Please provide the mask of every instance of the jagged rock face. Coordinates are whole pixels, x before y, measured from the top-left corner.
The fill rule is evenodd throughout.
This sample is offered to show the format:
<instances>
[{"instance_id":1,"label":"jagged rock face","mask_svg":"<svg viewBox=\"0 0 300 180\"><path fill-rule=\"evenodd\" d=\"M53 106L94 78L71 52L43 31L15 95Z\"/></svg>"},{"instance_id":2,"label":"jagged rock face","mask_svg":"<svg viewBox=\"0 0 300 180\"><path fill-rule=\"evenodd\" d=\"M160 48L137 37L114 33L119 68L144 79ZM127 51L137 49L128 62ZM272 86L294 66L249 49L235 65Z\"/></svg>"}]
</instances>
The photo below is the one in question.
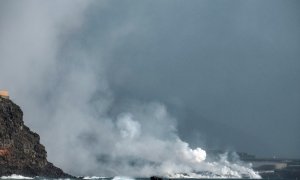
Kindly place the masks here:
<instances>
[{"instance_id":1,"label":"jagged rock face","mask_svg":"<svg viewBox=\"0 0 300 180\"><path fill-rule=\"evenodd\" d=\"M24 125L23 119L23 113L19 106L13 103L11 100L0 97L0 176L15 174L18 174L28 176L60 177L72 177L69 175L64 173L63 171L47 161L47 153L44 146L40 143L40 139L39 135L31 131L28 127Z\"/></svg>"}]
</instances>

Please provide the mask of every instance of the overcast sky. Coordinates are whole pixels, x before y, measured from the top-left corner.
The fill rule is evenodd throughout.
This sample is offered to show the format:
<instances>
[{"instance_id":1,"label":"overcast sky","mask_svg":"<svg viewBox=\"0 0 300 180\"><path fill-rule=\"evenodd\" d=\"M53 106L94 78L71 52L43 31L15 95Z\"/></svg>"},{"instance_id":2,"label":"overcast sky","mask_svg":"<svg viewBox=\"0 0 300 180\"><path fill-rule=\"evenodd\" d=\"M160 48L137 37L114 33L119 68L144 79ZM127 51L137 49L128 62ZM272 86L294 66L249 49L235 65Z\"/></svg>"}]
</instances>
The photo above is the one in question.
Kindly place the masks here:
<instances>
[{"instance_id":1,"label":"overcast sky","mask_svg":"<svg viewBox=\"0 0 300 180\"><path fill-rule=\"evenodd\" d=\"M179 137L194 147L200 146L204 149L221 149L247 152L262 157L277 157L300 158L300 59L300 0L234 1L203 1L197 0L143 1L112 0L108 1L58 1L50 2L26 1L0 1L0 87L9 89L13 100L21 106L25 114L25 123L40 134L42 142L46 145L50 159L63 166L65 162L60 162L59 158L55 159L56 153L64 150L56 147L67 142L68 138L55 143L52 132L63 133L68 137L83 127L87 128L88 121L82 123L81 119L93 119L89 125L92 126L103 117L114 123L125 109L139 109L135 106L148 107L143 110L130 110L148 112L139 117L148 117L140 122L142 127L145 121L151 121L151 114L152 102L159 103L168 112L167 119L175 119ZM169 126L161 125L162 129Z\"/></svg>"}]
</instances>

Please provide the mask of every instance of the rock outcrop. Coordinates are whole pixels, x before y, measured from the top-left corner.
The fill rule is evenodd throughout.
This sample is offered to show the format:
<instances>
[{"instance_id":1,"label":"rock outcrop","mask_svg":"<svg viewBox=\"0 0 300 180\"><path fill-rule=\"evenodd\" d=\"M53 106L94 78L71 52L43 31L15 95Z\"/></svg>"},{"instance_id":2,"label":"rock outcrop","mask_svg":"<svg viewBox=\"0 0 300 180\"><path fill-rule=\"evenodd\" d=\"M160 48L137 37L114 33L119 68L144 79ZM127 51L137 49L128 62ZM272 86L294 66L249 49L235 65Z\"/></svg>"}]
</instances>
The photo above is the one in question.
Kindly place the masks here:
<instances>
[{"instance_id":1,"label":"rock outcrop","mask_svg":"<svg viewBox=\"0 0 300 180\"><path fill-rule=\"evenodd\" d=\"M47 161L47 153L44 146L40 142L40 138L38 134L31 131L28 127L24 125L23 118L23 113L19 106L13 103L11 100L0 97L0 177L15 174L34 177L37 176L57 178L68 177L72 177L65 173L60 169L56 167L51 163Z\"/></svg>"}]
</instances>

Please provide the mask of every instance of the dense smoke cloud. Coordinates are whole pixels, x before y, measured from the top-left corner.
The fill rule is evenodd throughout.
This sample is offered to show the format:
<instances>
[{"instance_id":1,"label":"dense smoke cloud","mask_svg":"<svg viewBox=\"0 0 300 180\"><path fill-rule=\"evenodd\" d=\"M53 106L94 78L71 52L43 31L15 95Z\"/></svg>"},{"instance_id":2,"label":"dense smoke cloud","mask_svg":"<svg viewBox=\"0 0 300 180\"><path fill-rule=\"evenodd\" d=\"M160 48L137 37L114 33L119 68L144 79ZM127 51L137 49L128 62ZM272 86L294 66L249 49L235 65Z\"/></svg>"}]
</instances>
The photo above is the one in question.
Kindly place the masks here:
<instances>
[{"instance_id":1,"label":"dense smoke cloud","mask_svg":"<svg viewBox=\"0 0 300 180\"><path fill-rule=\"evenodd\" d=\"M1 61L0 72L0 86L8 89L13 100L22 107L25 114L25 123L41 135L41 141L47 148L49 159L68 172L77 175L103 175L107 176L120 175L142 176L155 175L172 175L185 172L196 176L196 171L208 171L215 174L239 177L243 174L247 174L252 177L257 177L249 165L245 165L240 162L230 163L226 158L222 158L216 162L206 162L206 152L200 148L192 148L178 136L177 123L181 124L184 122L175 118L164 103L158 98L138 98L139 94L135 97L119 98L123 94L114 89L127 81L122 79L132 75L130 67L128 69L122 62L119 69L115 53L121 53L119 47L126 42L137 43L134 38L132 42L125 39L136 33L148 34L147 26L140 17L134 17L130 7L113 9L126 16L116 15L109 20L106 13L114 4L107 1L96 2L92 1L25 1L19 2L13 1L1 1L0 24L0 57ZM129 59L136 57L141 60L150 61L151 57L138 57L133 52ZM138 62L128 60L129 66L139 66ZM94 24L94 18L103 18L100 24ZM157 69L152 66L154 72L160 72L159 63ZM140 3L132 7L139 9ZM144 73L137 72L136 77ZM120 0L121 5L116 7L124 7ZM126 46L122 46L126 52ZM148 91L154 90L149 87Z\"/></svg>"}]
</instances>

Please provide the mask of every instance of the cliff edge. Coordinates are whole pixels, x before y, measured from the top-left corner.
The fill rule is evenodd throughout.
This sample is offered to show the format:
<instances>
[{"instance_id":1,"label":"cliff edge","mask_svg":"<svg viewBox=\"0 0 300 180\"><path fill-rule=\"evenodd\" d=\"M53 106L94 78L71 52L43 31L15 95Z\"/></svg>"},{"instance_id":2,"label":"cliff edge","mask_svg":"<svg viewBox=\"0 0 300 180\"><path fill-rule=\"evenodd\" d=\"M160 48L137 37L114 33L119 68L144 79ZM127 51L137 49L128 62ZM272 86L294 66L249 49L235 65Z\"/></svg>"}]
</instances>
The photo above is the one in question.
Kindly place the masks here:
<instances>
[{"instance_id":1,"label":"cliff edge","mask_svg":"<svg viewBox=\"0 0 300 180\"><path fill-rule=\"evenodd\" d=\"M53 165L53 164L47 161L47 153L44 146L40 142L40 138L38 134L31 131L28 127L24 125L23 118L23 113L19 106L13 103L11 100L0 97L0 177L15 174L33 177L37 176L57 178L60 177L72 177Z\"/></svg>"}]
</instances>

